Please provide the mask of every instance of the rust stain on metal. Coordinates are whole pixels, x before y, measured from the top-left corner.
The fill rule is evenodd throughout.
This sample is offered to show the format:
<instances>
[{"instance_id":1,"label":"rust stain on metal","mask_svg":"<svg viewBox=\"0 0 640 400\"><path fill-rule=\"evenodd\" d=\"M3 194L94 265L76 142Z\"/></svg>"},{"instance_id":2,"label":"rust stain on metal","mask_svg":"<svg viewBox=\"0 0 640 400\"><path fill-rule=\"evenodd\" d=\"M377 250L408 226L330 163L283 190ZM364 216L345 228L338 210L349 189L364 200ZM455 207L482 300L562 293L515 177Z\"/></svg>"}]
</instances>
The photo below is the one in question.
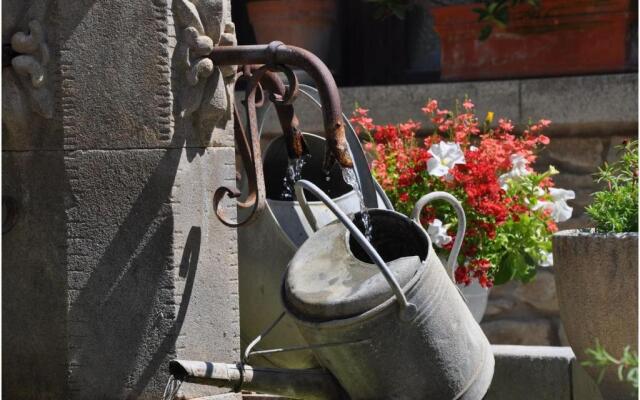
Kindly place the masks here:
<instances>
[{"instance_id":1,"label":"rust stain on metal","mask_svg":"<svg viewBox=\"0 0 640 400\"><path fill-rule=\"evenodd\" d=\"M247 223L254 219L256 214L264 208L266 200L264 182L260 152L260 142L256 108L261 107L265 99L262 86L271 93L269 100L275 105L280 124L287 143L288 158L297 159L308 153L293 105L298 92L298 81L290 66L298 67L306 71L315 81L321 101L327 149L323 166L325 170L330 169L336 161L344 168L352 168L353 164L346 139L338 90L332 75L326 66L318 57L306 50L292 46L287 46L280 42L273 42L267 45L216 47L208 56L218 66L241 65L238 82L246 82L245 110L250 144L237 109L234 115L236 144L249 180L249 191L246 200L238 203L239 207L246 208L253 207L252 214L243 222L233 222L226 219L219 208L220 202L226 196L237 199L240 195L236 188L220 187L214 195L214 205L218 219L227 226L236 227ZM276 72L284 72L289 86L284 85Z\"/></svg>"}]
</instances>

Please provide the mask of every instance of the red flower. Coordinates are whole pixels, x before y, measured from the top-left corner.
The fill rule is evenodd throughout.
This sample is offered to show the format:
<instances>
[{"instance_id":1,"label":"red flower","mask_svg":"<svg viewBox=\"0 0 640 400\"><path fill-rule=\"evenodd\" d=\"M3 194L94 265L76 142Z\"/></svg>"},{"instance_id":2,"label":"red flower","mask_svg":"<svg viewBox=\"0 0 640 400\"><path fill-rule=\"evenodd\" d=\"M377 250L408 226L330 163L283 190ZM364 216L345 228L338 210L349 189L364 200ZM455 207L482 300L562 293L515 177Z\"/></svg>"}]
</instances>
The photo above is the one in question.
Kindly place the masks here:
<instances>
[{"instance_id":1,"label":"red flower","mask_svg":"<svg viewBox=\"0 0 640 400\"><path fill-rule=\"evenodd\" d=\"M468 286L471 282L471 278L470 278L468 269L462 266L459 266L455 271L454 275L455 277L456 283L461 284L465 284L463 285Z\"/></svg>"},{"instance_id":2,"label":"red flower","mask_svg":"<svg viewBox=\"0 0 640 400\"><path fill-rule=\"evenodd\" d=\"M413 199L430 192L444 190L453 194L462 202L467 218L467 234L463 243L461 254L466 263L455 270L455 281L466 285L476 279L484 288L493 286L492 276L496 267L488 260L494 258L495 246L488 246L489 241L496 239L507 222L526 221L525 215L545 223L547 232L553 232L557 227L546 210L531 211L529 194L507 196L500 177L512 171L514 167L512 160L514 154L521 155L531 166L535 160L538 147L549 143L549 138L541 134L551 121L541 120L520 133L515 133L515 127L510 120L500 118L497 128L489 128L479 122L474 113L473 103L469 99L464 102L460 113L438 108L438 101L430 100L422 109L435 125L434 133L419 141L415 136L421 127L419 123L411 120L395 125L375 125L368 115L368 110L360 108L353 113L352 121L359 129L367 131L370 142L364 145L372 158L371 170L384 190L395 200L396 209L406 214L411 211ZM449 169L449 177L436 177L429 174L427 165L432 156L428 151L432 145L441 141L454 142L459 145L464 153L464 163ZM425 226L437 218L448 218L452 212L447 206L435 204L424 209L421 215L421 221ZM539 185L543 189L553 186L552 178L545 178ZM446 254L451 252L453 241L442 247ZM455 237L455 226L452 226L451 236Z\"/></svg>"},{"instance_id":3,"label":"red flower","mask_svg":"<svg viewBox=\"0 0 640 400\"><path fill-rule=\"evenodd\" d=\"M425 113L432 114L430 113L434 113L438 106L438 102L435 100L430 100L421 110Z\"/></svg>"}]
</instances>

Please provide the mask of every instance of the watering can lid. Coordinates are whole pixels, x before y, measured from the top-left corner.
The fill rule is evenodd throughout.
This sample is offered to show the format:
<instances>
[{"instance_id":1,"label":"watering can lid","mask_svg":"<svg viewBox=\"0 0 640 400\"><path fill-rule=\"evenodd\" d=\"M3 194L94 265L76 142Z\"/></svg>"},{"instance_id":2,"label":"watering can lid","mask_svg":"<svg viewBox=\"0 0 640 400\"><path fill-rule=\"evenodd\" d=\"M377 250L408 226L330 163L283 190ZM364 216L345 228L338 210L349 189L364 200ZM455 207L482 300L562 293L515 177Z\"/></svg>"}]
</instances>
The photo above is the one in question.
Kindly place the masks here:
<instances>
[{"instance_id":1,"label":"watering can lid","mask_svg":"<svg viewBox=\"0 0 640 400\"><path fill-rule=\"evenodd\" d=\"M323 321L348 318L361 314L379 305L393 296L393 291L376 265L364 262L356 258L349 248L347 229L337 221L322 228L309 238L300 248L290 263L284 279L283 295L287 308L296 315L308 320ZM400 287L403 287L412 279L421 263L418 255L399 258L386 263L394 275Z\"/></svg>"}]
</instances>

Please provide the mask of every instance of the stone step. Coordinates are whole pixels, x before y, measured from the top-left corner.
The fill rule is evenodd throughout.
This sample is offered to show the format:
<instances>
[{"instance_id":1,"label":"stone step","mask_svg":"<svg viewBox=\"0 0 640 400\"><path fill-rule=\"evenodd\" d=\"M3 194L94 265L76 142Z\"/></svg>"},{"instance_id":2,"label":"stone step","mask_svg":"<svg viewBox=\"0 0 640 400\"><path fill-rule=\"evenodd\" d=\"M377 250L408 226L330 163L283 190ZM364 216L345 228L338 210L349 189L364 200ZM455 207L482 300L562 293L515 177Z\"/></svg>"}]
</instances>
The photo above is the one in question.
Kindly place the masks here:
<instances>
[{"instance_id":1,"label":"stone step","mask_svg":"<svg viewBox=\"0 0 640 400\"><path fill-rule=\"evenodd\" d=\"M570 347L534 346L500 345L492 345L496 363L493 382L484 400L603 400L595 383L580 366Z\"/></svg>"},{"instance_id":2,"label":"stone step","mask_svg":"<svg viewBox=\"0 0 640 400\"><path fill-rule=\"evenodd\" d=\"M496 363L492 384L484 400L603 400L595 383L579 365L570 347L503 345L492 345ZM285 399L282 397L258 394L244 394L243 398L253 400L268 400Z\"/></svg>"}]
</instances>

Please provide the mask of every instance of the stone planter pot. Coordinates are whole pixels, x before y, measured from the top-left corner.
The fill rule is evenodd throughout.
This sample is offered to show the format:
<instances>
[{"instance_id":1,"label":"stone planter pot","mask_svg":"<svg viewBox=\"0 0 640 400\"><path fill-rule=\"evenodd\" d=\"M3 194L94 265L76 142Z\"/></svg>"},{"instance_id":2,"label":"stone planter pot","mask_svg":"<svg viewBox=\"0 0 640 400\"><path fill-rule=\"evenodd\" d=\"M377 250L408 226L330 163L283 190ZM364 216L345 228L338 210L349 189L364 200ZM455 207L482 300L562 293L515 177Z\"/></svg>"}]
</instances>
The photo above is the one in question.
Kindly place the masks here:
<instances>
[{"instance_id":1,"label":"stone planter pot","mask_svg":"<svg viewBox=\"0 0 640 400\"><path fill-rule=\"evenodd\" d=\"M546 0L541 2L539 9L533 9L527 5L513 7L510 11L509 23L506 29L495 29L489 39L482 41L477 40L483 24L478 22L478 15L472 11L481 4L471 4L431 8L435 21L435 30L439 34L441 43L441 78L445 80L461 80L507 78L534 76L585 74L620 71L629 69L631 64L630 27L636 13L630 0Z\"/></svg>"},{"instance_id":2,"label":"stone planter pot","mask_svg":"<svg viewBox=\"0 0 640 400\"><path fill-rule=\"evenodd\" d=\"M252 0L247 3L247 9L251 23L253 27L257 43L264 44L277 40L289 45L297 46L308 50L316 55L331 67L331 43L337 43L334 36L338 34L337 18L338 14L338 7L337 0Z\"/></svg>"},{"instance_id":3,"label":"stone planter pot","mask_svg":"<svg viewBox=\"0 0 640 400\"><path fill-rule=\"evenodd\" d=\"M556 285L561 316L569 342L578 360L582 361L586 359L585 349L594 347L596 337L607 351L615 357L619 357L624 347L630 345L637 353L638 306L638 233L612 234L601 234L587 233L575 230L557 232L553 237L553 249ZM622 399L631 398L632 386L626 382L620 382L614 369L612 368L605 376L600 388L605 399ZM587 370L593 378L597 378L598 371L594 369Z\"/></svg>"}]
</instances>

